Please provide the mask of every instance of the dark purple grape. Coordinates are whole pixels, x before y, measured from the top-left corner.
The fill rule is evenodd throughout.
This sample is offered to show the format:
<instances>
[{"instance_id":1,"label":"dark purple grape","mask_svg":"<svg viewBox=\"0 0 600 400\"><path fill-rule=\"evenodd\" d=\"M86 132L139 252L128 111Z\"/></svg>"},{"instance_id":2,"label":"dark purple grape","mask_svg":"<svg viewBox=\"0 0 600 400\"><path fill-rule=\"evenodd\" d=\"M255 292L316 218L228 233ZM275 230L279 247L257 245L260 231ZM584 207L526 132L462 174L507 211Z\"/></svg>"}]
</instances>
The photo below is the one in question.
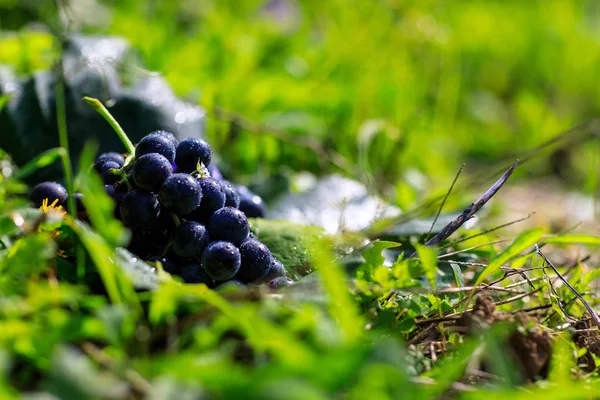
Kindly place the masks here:
<instances>
[{"instance_id":1,"label":"dark purple grape","mask_svg":"<svg viewBox=\"0 0 600 400\"><path fill-rule=\"evenodd\" d=\"M235 187L238 193L240 201L239 205L239 209L245 213L248 218L264 218L265 214L265 207L263 202L261 198L257 195L244 186L239 185Z\"/></svg>"},{"instance_id":2,"label":"dark purple grape","mask_svg":"<svg viewBox=\"0 0 600 400\"><path fill-rule=\"evenodd\" d=\"M286 271L282 263L273 256L272 256L270 261L269 270L268 268L267 274L263 279L263 281L268 282L276 278L286 276Z\"/></svg>"},{"instance_id":3,"label":"dark purple grape","mask_svg":"<svg viewBox=\"0 0 600 400\"><path fill-rule=\"evenodd\" d=\"M125 160L124 156L121 154L114 152L106 152L108 153L103 153L99 155L96 159L96 163L100 162L101 161L111 161L117 163L119 166L119 168L123 167Z\"/></svg>"},{"instance_id":4,"label":"dark purple grape","mask_svg":"<svg viewBox=\"0 0 600 400\"><path fill-rule=\"evenodd\" d=\"M115 186L111 185L105 185L104 187L107 194L114 200L115 204L114 214L115 218L120 219L121 219L120 210L120 205L123 198L127 192L123 190L121 190L115 189Z\"/></svg>"},{"instance_id":5,"label":"dark purple grape","mask_svg":"<svg viewBox=\"0 0 600 400\"><path fill-rule=\"evenodd\" d=\"M217 181L209 177L205 177L198 180L202 190L202 199L198 208L186 216L187 219L205 223L214 213L216 211L225 205L226 196L220 183Z\"/></svg>"},{"instance_id":6,"label":"dark purple grape","mask_svg":"<svg viewBox=\"0 0 600 400\"><path fill-rule=\"evenodd\" d=\"M203 283L211 288L215 286L215 282L203 269L199 264L193 263L187 263L189 264L184 264L177 267L178 275L187 283L192 284L196 284Z\"/></svg>"},{"instance_id":7,"label":"dark purple grape","mask_svg":"<svg viewBox=\"0 0 600 400\"><path fill-rule=\"evenodd\" d=\"M133 228L132 233L131 240L127 249L141 258L145 258L164 250L168 243L168 237L167 232L159 228L146 230L144 229L137 229Z\"/></svg>"},{"instance_id":8,"label":"dark purple grape","mask_svg":"<svg viewBox=\"0 0 600 400\"><path fill-rule=\"evenodd\" d=\"M159 192L158 197L161 204L175 213L179 215L183 215L188 214L197 208L200 204L202 197L202 191L199 183L195 178L187 174L177 173L166 179Z\"/></svg>"},{"instance_id":9,"label":"dark purple grape","mask_svg":"<svg viewBox=\"0 0 600 400\"><path fill-rule=\"evenodd\" d=\"M214 162L213 162L208 166L208 170L209 172L211 177L216 180L219 181L223 180L223 177L220 171Z\"/></svg>"},{"instance_id":10,"label":"dark purple grape","mask_svg":"<svg viewBox=\"0 0 600 400\"><path fill-rule=\"evenodd\" d=\"M190 172L196 170L197 166L199 162L205 166L209 166L212 156L212 151L208 143L202 139L188 138L181 141L177 147L175 161L179 171Z\"/></svg>"},{"instance_id":11,"label":"dark purple grape","mask_svg":"<svg viewBox=\"0 0 600 400\"><path fill-rule=\"evenodd\" d=\"M248 236L250 230L248 221L243 212L231 207L225 207L216 211L210 218L207 227L211 240L217 241L219 240L228 241L236 245L240 245Z\"/></svg>"},{"instance_id":12,"label":"dark purple grape","mask_svg":"<svg viewBox=\"0 0 600 400\"><path fill-rule=\"evenodd\" d=\"M141 188L150 191L158 191L166 179L173 174L171 163L163 156L157 153L150 153L142 156L136 160L133 169L133 178L136 185Z\"/></svg>"},{"instance_id":13,"label":"dark purple grape","mask_svg":"<svg viewBox=\"0 0 600 400\"><path fill-rule=\"evenodd\" d=\"M112 170L118 170L122 167L114 161L106 161L102 160L94 163L94 168L101 176L104 183L109 185L114 183L120 180L120 175L112 173Z\"/></svg>"},{"instance_id":14,"label":"dark purple grape","mask_svg":"<svg viewBox=\"0 0 600 400\"><path fill-rule=\"evenodd\" d=\"M152 132L148 135L159 135L164 137L168 139L173 145L176 148L179 143L179 142L173 133L166 131L162 130L158 130L153 132Z\"/></svg>"},{"instance_id":15,"label":"dark purple grape","mask_svg":"<svg viewBox=\"0 0 600 400\"><path fill-rule=\"evenodd\" d=\"M240 202L240 198L237 192L231 183L222 179L221 184L226 197L225 205L230 207L239 208Z\"/></svg>"},{"instance_id":16,"label":"dark purple grape","mask_svg":"<svg viewBox=\"0 0 600 400\"><path fill-rule=\"evenodd\" d=\"M248 239L242 243L240 247L241 261L242 262L241 267L235 278L243 282L250 283L263 279L267 274L271 266L272 256L270 251L267 246L255 239Z\"/></svg>"},{"instance_id":17,"label":"dark purple grape","mask_svg":"<svg viewBox=\"0 0 600 400\"><path fill-rule=\"evenodd\" d=\"M208 233L205 227L199 223L192 221L185 221L176 228L170 242L172 249L180 258L200 260L200 259L205 248L209 241Z\"/></svg>"},{"instance_id":18,"label":"dark purple grape","mask_svg":"<svg viewBox=\"0 0 600 400\"><path fill-rule=\"evenodd\" d=\"M120 205L120 211L123 222L129 227L149 230L159 228L160 224L160 219L161 209L157 198L151 193L138 188L127 193L123 198Z\"/></svg>"},{"instance_id":19,"label":"dark purple grape","mask_svg":"<svg viewBox=\"0 0 600 400\"><path fill-rule=\"evenodd\" d=\"M234 277L239 272L241 260L240 252L236 246L230 242L220 241L209 243L204 252L202 258L202 266L207 274L216 281L225 281Z\"/></svg>"},{"instance_id":20,"label":"dark purple grape","mask_svg":"<svg viewBox=\"0 0 600 400\"><path fill-rule=\"evenodd\" d=\"M67 199L68 194L65 188L61 185L55 182L44 182L35 186L32 190L28 198L33 202L36 207L41 207L45 199L48 199L48 205L50 205L56 200L58 200L57 206L60 205L64 205Z\"/></svg>"},{"instance_id":21,"label":"dark purple grape","mask_svg":"<svg viewBox=\"0 0 600 400\"><path fill-rule=\"evenodd\" d=\"M151 133L143 138L136 147L135 154L136 159L146 154L155 153L161 154L163 156L171 163L175 160L175 147L172 141L167 137L161 134Z\"/></svg>"},{"instance_id":22,"label":"dark purple grape","mask_svg":"<svg viewBox=\"0 0 600 400\"><path fill-rule=\"evenodd\" d=\"M87 211L83 202L83 194L79 193L74 193L73 196L72 196L75 202L77 215L79 219L87 219Z\"/></svg>"}]
</instances>

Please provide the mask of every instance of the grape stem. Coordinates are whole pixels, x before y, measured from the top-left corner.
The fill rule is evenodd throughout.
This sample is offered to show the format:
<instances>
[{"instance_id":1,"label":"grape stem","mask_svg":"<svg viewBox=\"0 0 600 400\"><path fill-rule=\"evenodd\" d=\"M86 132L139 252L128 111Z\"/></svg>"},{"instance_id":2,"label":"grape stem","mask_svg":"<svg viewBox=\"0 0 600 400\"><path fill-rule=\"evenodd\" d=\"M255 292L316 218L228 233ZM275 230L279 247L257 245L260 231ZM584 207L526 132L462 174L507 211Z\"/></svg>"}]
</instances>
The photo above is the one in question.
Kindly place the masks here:
<instances>
[{"instance_id":1,"label":"grape stem","mask_svg":"<svg viewBox=\"0 0 600 400\"><path fill-rule=\"evenodd\" d=\"M121 183L125 183L128 188L128 190L132 190L133 188L129 180L130 176L122 169L110 169L108 173L114 175L118 176L120 177L120 181Z\"/></svg>"},{"instance_id":2,"label":"grape stem","mask_svg":"<svg viewBox=\"0 0 600 400\"><path fill-rule=\"evenodd\" d=\"M98 99L90 97L83 97L83 101L90 106L100 114L109 124L117 134L124 145L126 149L129 154L134 154L135 148L133 144L124 131L120 125L114 118L106 108Z\"/></svg>"}]
</instances>

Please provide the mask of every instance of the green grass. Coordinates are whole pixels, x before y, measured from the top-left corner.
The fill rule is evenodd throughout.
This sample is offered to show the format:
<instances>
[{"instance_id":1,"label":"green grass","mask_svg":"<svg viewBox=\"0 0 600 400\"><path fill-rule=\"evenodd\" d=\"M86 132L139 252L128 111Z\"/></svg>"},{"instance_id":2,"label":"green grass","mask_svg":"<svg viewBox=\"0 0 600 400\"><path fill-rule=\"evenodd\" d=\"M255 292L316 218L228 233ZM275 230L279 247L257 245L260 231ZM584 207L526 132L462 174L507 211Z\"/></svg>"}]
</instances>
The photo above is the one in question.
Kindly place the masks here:
<instances>
[{"instance_id":1,"label":"green grass","mask_svg":"<svg viewBox=\"0 0 600 400\"><path fill-rule=\"evenodd\" d=\"M21 393L48 392L59 398L185 398L199 398L312 399L335 398L361 399L514 398L541 396L550 399L594 398L599 381L597 370L584 367L584 360L600 360L571 336L575 320L585 318L585 307L543 264L533 247L538 243L580 294L593 306L599 302L592 285L599 272L567 250L596 255L600 238L533 227L513 237L497 231L458 243L452 241L480 232L460 233L432 249L419 245L417 237L400 237L397 242L367 241L362 235L333 237L282 222L254 221L253 229L298 277L314 270L289 290L275 293L259 287L247 292L217 292L200 285L183 285L159 269L157 290L137 291L129 273L135 264L116 250L128 241L128 232L112 215L112 205L97 176L87 171L95 154L93 143L81 154L73 185L84 197L91 224L28 208L22 179L68 154L64 147L49 150L19 169L0 149L0 398L18 398ZM363 181L405 210L421 206L429 196L444 192L461 163L466 160L468 177L487 175L569 128L591 121L600 109L596 71L600 66L598 22L600 9L594 2L488 1L298 1L293 19L279 22L263 10L264 1L158 1L125 0L104 2L112 17L103 25L81 25L83 32L119 34L130 40L148 68L163 73L179 95L208 108L208 138L234 180L249 181L281 171L341 172ZM26 8L0 0L0 27L21 30L0 38L0 60L25 75L50 66L55 42L50 35L29 30L22 25L33 18L58 27L52 7ZM584 145L558 143L518 169L516 179L539 178L557 171L548 154L562 145L572 157L558 164L570 179L563 183L592 194L597 188L597 140L587 139ZM495 324L459 319L458 313L470 310L484 285L493 284L498 290L489 293L496 304ZM552 354L515 351L514 342L538 336L551 338ZM546 370L529 380L518 353L548 359ZM465 207L475 195L461 182L446 209ZM402 260L399 250L417 251L418 258ZM512 315L526 309L529 319ZM351 261L346 254L351 248L357 252ZM119 135L130 148L124 131Z\"/></svg>"}]
</instances>

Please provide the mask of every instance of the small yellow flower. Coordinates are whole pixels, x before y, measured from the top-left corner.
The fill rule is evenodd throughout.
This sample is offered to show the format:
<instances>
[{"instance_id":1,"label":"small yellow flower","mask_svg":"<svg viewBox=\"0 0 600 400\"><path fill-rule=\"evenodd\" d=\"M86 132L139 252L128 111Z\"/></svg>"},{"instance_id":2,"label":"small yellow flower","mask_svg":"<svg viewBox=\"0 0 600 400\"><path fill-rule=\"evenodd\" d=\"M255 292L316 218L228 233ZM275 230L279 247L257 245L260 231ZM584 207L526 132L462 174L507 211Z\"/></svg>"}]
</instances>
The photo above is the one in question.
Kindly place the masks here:
<instances>
[{"instance_id":1,"label":"small yellow flower","mask_svg":"<svg viewBox=\"0 0 600 400\"><path fill-rule=\"evenodd\" d=\"M61 205L57 206L58 199L54 200L49 206L49 198L44 199L40 208L44 213L56 213L62 216L67 214L66 210ZM57 230L53 230L51 233L53 240L59 237L61 233ZM61 257L66 258L63 250L58 250L57 255ZM38 231L43 231L38 228Z\"/></svg>"},{"instance_id":2,"label":"small yellow flower","mask_svg":"<svg viewBox=\"0 0 600 400\"><path fill-rule=\"evenodd\" d=\"M55 199L54 202L49 205L48 206L49 200L48 198L47 198L43 200L42 205L40 208L44 213L51 212L57 212L64 216L67 213L62 206L63 205L56 206L59 200L60 199Z\"/></svg>"}]
</instances>

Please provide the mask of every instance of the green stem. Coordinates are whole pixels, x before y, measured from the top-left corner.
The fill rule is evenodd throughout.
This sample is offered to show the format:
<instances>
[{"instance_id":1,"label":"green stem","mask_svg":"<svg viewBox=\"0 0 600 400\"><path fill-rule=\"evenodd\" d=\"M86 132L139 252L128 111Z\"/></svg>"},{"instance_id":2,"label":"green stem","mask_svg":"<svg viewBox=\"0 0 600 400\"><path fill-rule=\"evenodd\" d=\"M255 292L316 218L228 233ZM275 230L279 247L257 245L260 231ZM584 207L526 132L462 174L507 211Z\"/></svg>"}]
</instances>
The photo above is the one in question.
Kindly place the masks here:
<instances>
[{"instance_id":1,"label":"green stem","mask_svg":"<svg viewBox=\"0 0 600 400\"><path fill-rule=\"evenodd\" d=\"M85 267L86 255L85 248L82 243L78 243L77 248L76 259L77 271L77 275L79 282L83 282L85 278Z\"/></svg>"},{"instance_id":2,"label":"green stem","mask_svg":"<svg viewBox=\"0 0 600 400\"><path fill-rule=\"evenodd\" d=\"M124 171L124 167L123 169L113 169L109 170L109 174L111 174L116 175L120 177L120 182L126 184L129 190L132 190L132 185L130 181L131 175Z\"/></svg>"},{"instance_id":3,"label":"green stem","mask_svg":"<svg viewBox=\"0 0 600 400\"><path fill-rule=\"evenodd\" d=\"M76 216L76 207L74 198L72 195L74 192L74 179L69 150L65 105L64 92L64 83L63 68L61 58L59 58L55 67L55 98L57 118L57 124L59 140L59 145L65 151L60 153L65 179L66 186L68 194L67 203L67 209L70 214Z\"/></svg>"},{"instance_id":4,"label":"green stem","mask_svg":"<svg viewBox=\"0 0 600 400\"><path fill-rule=\"evenodd\" d=\"M89 97L85 96L87 97L83 97L83 101L90 106L100 114L109 124L117 134L124 145L126 149L129 154L134 154L135 148L133 144L119 124L105 107L98 99Z\"/></svg>"}]
</instances>

